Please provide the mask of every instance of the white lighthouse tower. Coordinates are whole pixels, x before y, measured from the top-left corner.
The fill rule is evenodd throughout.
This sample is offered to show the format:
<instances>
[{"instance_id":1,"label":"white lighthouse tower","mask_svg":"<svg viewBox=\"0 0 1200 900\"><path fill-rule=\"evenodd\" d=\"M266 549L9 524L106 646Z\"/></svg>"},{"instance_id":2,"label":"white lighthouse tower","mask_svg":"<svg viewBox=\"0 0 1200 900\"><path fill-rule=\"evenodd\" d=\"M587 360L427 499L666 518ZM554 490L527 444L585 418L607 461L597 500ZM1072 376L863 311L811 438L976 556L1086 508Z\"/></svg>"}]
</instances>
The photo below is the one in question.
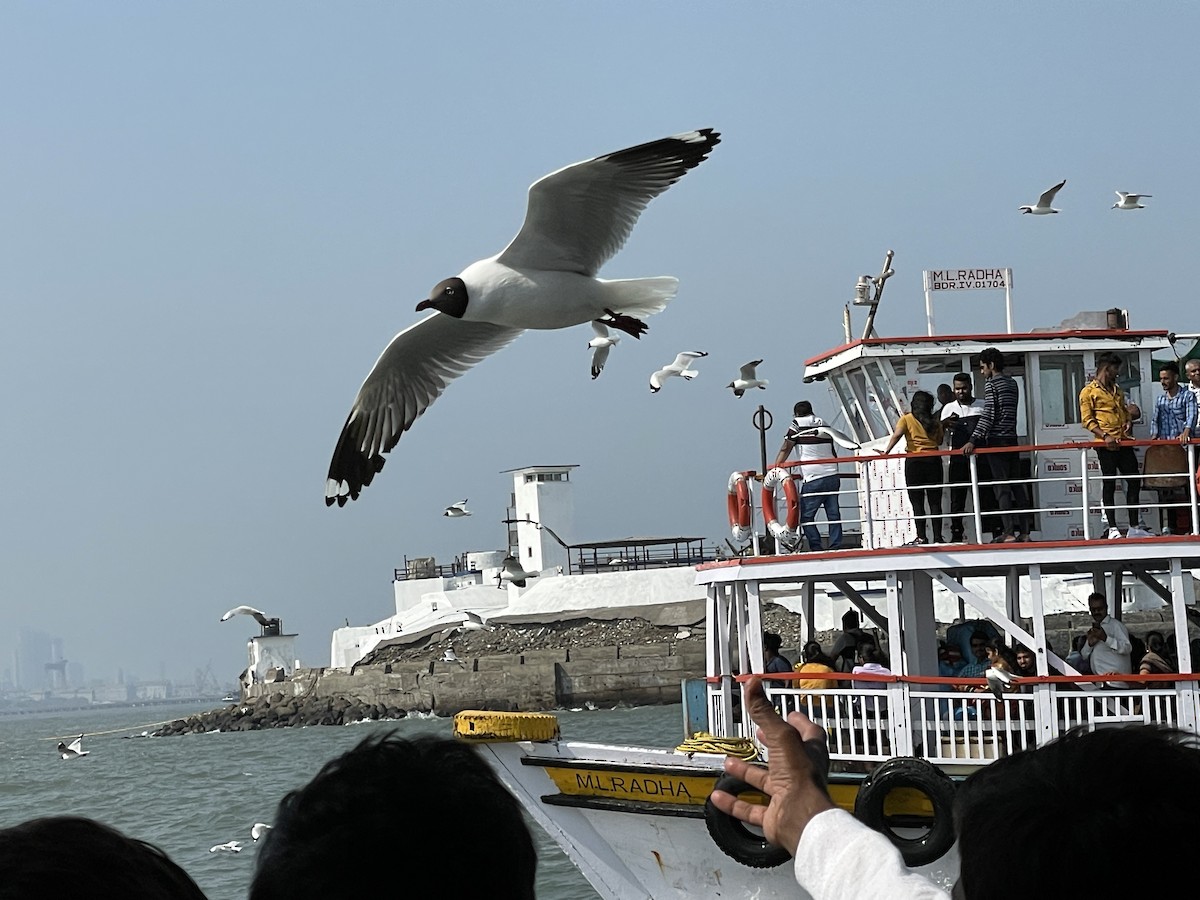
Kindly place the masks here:
<instances>
[{"instance_id":1,"label":"white lighthouse tower","mask_svg":"<svg viewBox=\"0 0 1200 900\"><path fill-rule=\"evenodd\" d=\"M525 571L543 572L558 566L568 569L568 551L564 545L572 543L574 536L573 500L570 473L577 465L524 466L501 474L513 474L512 506L509 517L509 539L510 551Z\"/></svg>"}]
</instances>

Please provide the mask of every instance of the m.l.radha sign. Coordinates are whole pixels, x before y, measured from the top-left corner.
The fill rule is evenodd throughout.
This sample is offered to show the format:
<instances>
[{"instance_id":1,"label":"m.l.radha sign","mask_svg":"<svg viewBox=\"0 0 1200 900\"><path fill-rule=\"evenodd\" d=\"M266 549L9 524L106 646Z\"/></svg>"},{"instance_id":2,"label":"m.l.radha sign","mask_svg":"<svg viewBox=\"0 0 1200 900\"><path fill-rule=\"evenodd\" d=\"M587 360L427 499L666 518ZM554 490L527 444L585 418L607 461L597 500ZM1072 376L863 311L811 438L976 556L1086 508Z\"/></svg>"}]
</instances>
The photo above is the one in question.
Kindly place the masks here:
<instances>
[{"instance_id":1,"label":"m.l.radha sign","mask_svg":"<svg viewBox=\"0 0 1200 900\"><path fill-rule=\"evenodd\" d=\"M927 331L930 336L935 335L932 307L932 298L935 292L944 292L987 289L1001 289L1005 291L1006 320L1008 332L1012 334L1013 328L1011 299L1012 273L1011 268L957 268L959 269L923 270L924 288L926 300Z\"/></svg>"}]
</instances>

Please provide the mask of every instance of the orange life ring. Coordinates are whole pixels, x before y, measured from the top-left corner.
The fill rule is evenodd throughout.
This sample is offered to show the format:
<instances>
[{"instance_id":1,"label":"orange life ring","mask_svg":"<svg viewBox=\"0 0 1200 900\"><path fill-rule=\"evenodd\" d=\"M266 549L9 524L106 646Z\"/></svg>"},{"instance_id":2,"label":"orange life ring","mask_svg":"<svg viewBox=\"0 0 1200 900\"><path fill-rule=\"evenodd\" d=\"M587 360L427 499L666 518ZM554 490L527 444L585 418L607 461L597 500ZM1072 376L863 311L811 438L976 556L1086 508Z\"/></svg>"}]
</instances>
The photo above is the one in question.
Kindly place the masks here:
<instances>
[{"instance_id":1,"label":"orange life ring","mask_svg":"<svg viewBox=\"0 0 1200 900\"><path fill-rule=\"evenodd\" d=\"M799 492L793 479L787 471L779 467L774 467L764 477L762 491L762 504L764 520L768 531L787 549L793 549L801 543L798 528L800 516ZM786 503L786 515L785 524L778 522L775 505L776 490L781 485Z\"/></svg>"},{"instance_id":2,"label":"orange life ring","mask_svg":"<svg viewBox=\"0 0 1200 900\"><path fill-rule=\"evenodd\" d=\"M742 473L735 472L729 477L727 492L727 511L733 540L738 543L743 543L749 540L752 534L750 523L751 519L751 509L749 488L746 478Z\"/></svg>"}]
</instances>

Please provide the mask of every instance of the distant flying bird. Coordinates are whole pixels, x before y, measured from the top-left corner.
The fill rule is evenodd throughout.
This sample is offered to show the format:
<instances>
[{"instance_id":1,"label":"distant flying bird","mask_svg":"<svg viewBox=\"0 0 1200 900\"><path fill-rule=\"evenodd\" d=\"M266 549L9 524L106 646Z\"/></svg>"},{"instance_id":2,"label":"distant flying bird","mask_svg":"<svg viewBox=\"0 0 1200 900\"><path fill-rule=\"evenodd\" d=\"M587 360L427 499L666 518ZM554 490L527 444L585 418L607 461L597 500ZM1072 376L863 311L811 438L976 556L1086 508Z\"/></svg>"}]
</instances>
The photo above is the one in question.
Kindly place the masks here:
<instances>
[{"instance_id":1,"label":"distant flying bird","mask_svg":"<svg viewBox=\"0 0 1200 900\"><path fill-rule=\"evenodd\" d=\"M623 558L619 557L612 557L607 560L607 565L613 567L627 565L628 561Z\"/></svg>"},{"instance_id":2,"label":"distant flying bird","mask_svg":"<svg viewBox=\"0 0 1200 900\"><path fill-rule=\"evenodd\" d=\"M236 853L241 852L242 846L238 840L232 840L225 843L216 845L210 848L209 852L231 852Z\"/></svg>"},{"instance_id":3,"label":"distant flying bird","mask_svg":"<svg viewBox=\"0 0 1200 900\"><path fill-rule=\"evenodd\" d=\"M251 833L252 839L256 842L270 830L273 826L263 823L256 823L252 826Z\"/></svg>"},{"instance_id":4,"label":"distant flying bird","mask_svg":"<svg viewBox=\"0 0 1200 900\"><path fill-rule=\"evenodd\" d=\"M504 559L501 571L498 577L503 581L510 582L518 587L524 588L527 582L526 580L531 577L536 577L539 573L524 570L513 556L509 555Z\"/></svg>"},{"instance_id":5,"label":"distant flying bird","mask_svg":"<svg viewBox=\"0 0 1200 900\"><path fill-rule=\"evenodd\" d=\"M482 617L472 611L466 610L462 621L455 630L461 632L480 630L494 631L495 628L484 621Z\"/></svg>"},{"instance_id":6,"label":"distant flying bird","mask_svg":"<svg viewBox=\"0 0 1200 900\"><path fill-rule=\"evenodd\" d=\"M656 393L661 389L666 379L673 376L679 376L689 381L698 375L698 372L690 368L694 360L707 356L707 352L697 351L685 351L679 353L673 362L652 373L649 380L651 393Z\"/></svg>"},{"instance_id":7,"label":"distant flying bird","mask_svg":"<svg viewBox=\"0 0 1200 900\"><path fill-rule=\"evenodd\" d=\"M457 655L452 647L447 647L444 652L441 661L449 663L456 663L461 667L465 668L465 665Z\"/></svg>"},{"instance_id":8,"label":"distant flying bird","mask_svg":"<svg viewBox=\"0 0 1200 900\"><path fill-rule=\"evenodd\" d=\"M445 508L443 515L449 517L459 517L470 516L471 512L466 507L467 499L463 499Z\"/></svg>"},{"instance_id":9,"label":"distant flying bird","mask_svg":"<svg viewBox=\"0 0 1200 900\"><path fill-rule=\"evenodd\" d=\"M1149 198L1153 196L1148 194L1139 194L1117 191L1118 202L1114 204L1112 208L1125 210L1140 209L1146 208L1139 201L1143 198Z\"/></svg>"},{"instance_id":10,"label":"distant flying bird","mask_svg":"<svg viewBox=\"0 0 1200 900\"><path fill-rule=\"evenodd\" d=\"M386 347L359 390L336 445L327 476L325 503L342 505L356 498L385 464L384 456L455 378L514 340L525 329L560 329L596 320L637 338L648 329L643 319L664 309L677 293L678 279L669 276L619 280L599 280L596 272L623 246L646 205L706 159L721 138L708 127L653 141L564 167L541 178L530 187L524 225L508 246L495 256L472 263L457 276L440 281L416 311L434 310L433 314L398 334ZM458 215L474 215L468 200L459 204Z\"/></svg>"},{"instance_id":11,"label":"distant flying bird","mask_svg":"<svg viewBox=\"0 0 1200 900\"><path fill-rule=\"evenodd\" d=\"M996 667L989 667L984 674L987 684L996 698L1001 700L1004 693L1014 690L1016 686L1014 676L1008 670Z\"/></svg>"},{"instance_id":12,"label":"distant flying bird","mask_svg":"<svg viewBox=\"0 0 1200 900\"><path fill-rule=\"evenodd\" d=\"M220 621L224 622L239 614L252 616L260 625L266 626L271 624L271 620L261 611L246 605L240 605L229 610L221 616Z\"/></svg>"},{"instance_id":13,"label":"distant flying bird","mask_svg":"<svg viewBox=\"0 0 1200 900\"><path fill-rule=\"evenodd\" d=\"M57 747L57 751L61 759L66 760L79 758L87 755L91 752L82 749L82 739L84 735L82 734L68 744L60 741Z\"/></svg>"},{"instance_id":14,"label":"distant flying bird","mask_svg":"<svg viewBox=\"0 0 1200 900\"><path fill-rule=\"evenodd\" d=\"M1018 208L1023 214L1027 213L1037 215L1055 214L1060 211L1051 207L1056 195L1065 184L1066 179L1041 194L1036 204L1032 205L1025 205Z\"/></svg>"},{"instance_id":15,"label":"distant flying bird","mask_svg":"<svg viewBox=\"0 0 1200 900\"><path fill-rule=\"evenodd\" d=\"M734 395L740 398L747 390L755 388L765 389L769 381L757 378L756 367L762 363L762 358L741 366L739 377L726 386L733 390Z\"/></svg>"},{"instance_id":16,"label":"distant flying bird","mask_svg":"<svg viewBox=\"0 0 1200 900\"><path fill-rule=\"evenodd\" d=\"M587 346L592 349L590 373L593 380L599 376L605 365L611 348L619 342L619 337L611 336L608 328L601 320L595 320L591 323L595 336L589 341Z\"/></svg>"}]
</instances>

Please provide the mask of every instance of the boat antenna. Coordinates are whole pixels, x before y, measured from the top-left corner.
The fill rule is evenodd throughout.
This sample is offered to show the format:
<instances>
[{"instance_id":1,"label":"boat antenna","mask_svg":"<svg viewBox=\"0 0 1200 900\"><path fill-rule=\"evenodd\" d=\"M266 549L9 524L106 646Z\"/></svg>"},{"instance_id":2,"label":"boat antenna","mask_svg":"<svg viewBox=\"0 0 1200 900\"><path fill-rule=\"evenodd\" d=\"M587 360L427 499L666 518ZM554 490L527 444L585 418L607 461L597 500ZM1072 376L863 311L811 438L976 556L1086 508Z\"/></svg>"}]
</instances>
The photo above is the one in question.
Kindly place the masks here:
<instances>
[{"instance_id":1,"label":"boat antenna","mask_svg":"<svg viewBox=\"0 0 1200 900\"><path fill-rule=\"evenodd\" d=\"M859 305L868 305L870 308L863 331L862 340L875 336L874 321L877 309L886 281L895 273L891 266L894 255L894 250L888 250L880 274L873 278L866 275L860 276L856 285L854 304ZM871 287L875 289L872 297L871 293Z\"/></svg>"},{"instance_id":2,"label":"boat antenna","mask_svg":"<svg viewBox=\"0 0 1200 900\"><path fill-rule=\"evenodd\" d=\"M761 471L764 477L767 471L766 431L772 427L773 419L771 414L761 403L752 417L752 423L759 432L760 442L760 449Z\"/></svg>"}]
</instances>

